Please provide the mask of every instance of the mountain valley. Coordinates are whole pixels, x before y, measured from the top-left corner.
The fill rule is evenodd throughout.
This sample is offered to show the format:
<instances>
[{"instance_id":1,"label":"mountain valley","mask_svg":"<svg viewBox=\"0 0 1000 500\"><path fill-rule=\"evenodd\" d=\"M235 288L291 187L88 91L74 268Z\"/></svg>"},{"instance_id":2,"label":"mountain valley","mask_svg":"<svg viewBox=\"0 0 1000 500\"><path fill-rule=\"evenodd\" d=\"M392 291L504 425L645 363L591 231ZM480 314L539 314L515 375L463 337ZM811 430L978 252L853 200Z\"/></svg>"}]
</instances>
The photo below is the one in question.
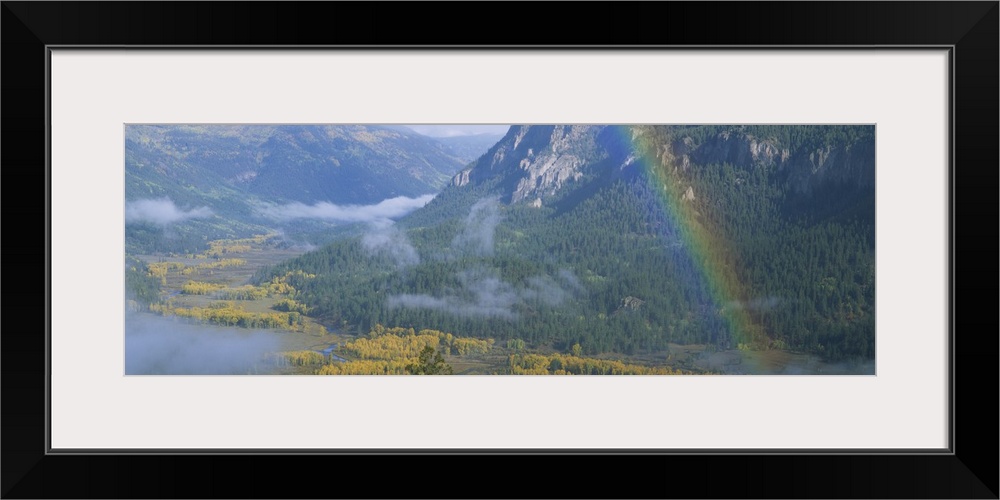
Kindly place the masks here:
<instances>
[{"instance_id":1,"label":"mountain valley","mask_svg":"<svg viewBox=\"0 0 1000 500\"><path fill-rule=\"evenodd\" d=\"M170 199L165 224L146 219L126 224L126 255L140 256L133 282L147 282L159 260L186 258L184 266L166 270L171 289L130 294L138 310L185 314L195 303L167 305L166 295L179 293L198 254L210 262L262 252L290 251L285 258L264 259L235 280L209 288L201 308L241 287L302 320L283 316L277 320L324 328L317 336L336 334L342 358L383 374L406 368L390 359L366 358L360 342L409 342L437 346L445 361L474 373L626 373L828 373L873 373L875 346L875 126L515 125L503 136L468 150L397 127L349 126L260 127L214 126L162 128L138 126L126 134L126 201ZM302 370L347 373L327 360ZM633 368L592 368L616 362ZM412 366L419 349L405 350Z\"/></svg>"}]
</instances>

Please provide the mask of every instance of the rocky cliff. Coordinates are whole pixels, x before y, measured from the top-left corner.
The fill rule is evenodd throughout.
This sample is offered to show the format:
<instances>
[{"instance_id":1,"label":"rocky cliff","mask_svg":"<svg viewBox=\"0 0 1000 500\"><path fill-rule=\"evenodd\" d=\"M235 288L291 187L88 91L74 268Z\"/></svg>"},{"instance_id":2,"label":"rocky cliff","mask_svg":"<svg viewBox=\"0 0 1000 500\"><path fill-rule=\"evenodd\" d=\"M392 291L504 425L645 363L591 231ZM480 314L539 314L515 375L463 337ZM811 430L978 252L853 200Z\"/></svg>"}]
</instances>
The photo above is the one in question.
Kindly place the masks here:
<instances>
[{"instance_id":1,"label":"rocky cliff","mask_svg":"<svg viewBox=\"0 0 1000 500\"><path fill-rule=\"evenodd\" d=\"M584 170L607 156L597 140L599 132L606 127L600 126L580 126L566 125L544 126L513 126L506 136L478 162L458 173L452 180L453 186L463 186L471 182L496 181L505 187L504 197L512 204L527 200L537 204L540 200L557 194L564 186L580 181L584 174Z\"/></svg>"},{"instance_id":2,"label":"rocky cliff","mask_svg":"<svg viewBox=\"0 0 1000 500\"><path fill-rule=\"evenodd\" d=\"M709 138L698 144L689 136L681 136L661 146L661 160L664 165L683 170L689 169L692 164L728 163L741 168L769 168L785 178L786 186L795 192L808 194L818 187L829 184L867 188L875 186L875 150L874 137L851 142L828 143L812 147L801 147L793 150L774 139L756 137L750 133L736 130L722 132Z\"/></svg>"},{"instance_id":3,"label":"rocky cliff","mask_svg":"<svg viewBox=\"0 0 1000 500\"><path fill-rule=\"evenodd\" d=\"M808 195L821 186L872 188L875 184L875 154L874 133L856 138L822 141L818 126L771 127L765 130L812 127L810 134L799 134L811 139L782 139L766 136L754 127L636 126L621 131L622 126L535 126L516 126L482 158L453 177L452 185L457 187L484 182L496 182L508 203L529 202L537 207L568 189L576 189L590 182L609 179L605 171L626 169L635 159L631 144L622 145L622 137L643 138L647 144L652 143L662 167L681 175L700 165L727 163L742 169L767 169L773 180L790 193ZM688 187L684 199L693 200L696 194Z\"/></svg>"}]
</instances>

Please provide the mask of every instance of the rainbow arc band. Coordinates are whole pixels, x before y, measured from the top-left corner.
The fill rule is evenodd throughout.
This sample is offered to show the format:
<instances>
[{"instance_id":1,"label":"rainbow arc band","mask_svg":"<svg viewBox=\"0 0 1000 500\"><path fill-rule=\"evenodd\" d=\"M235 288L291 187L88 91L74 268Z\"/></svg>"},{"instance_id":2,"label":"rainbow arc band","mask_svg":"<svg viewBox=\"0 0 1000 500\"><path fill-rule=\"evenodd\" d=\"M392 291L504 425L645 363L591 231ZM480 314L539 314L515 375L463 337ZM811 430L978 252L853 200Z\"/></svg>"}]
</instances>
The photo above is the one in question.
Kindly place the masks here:
<instances>
[{"instance_id":1,"label":"rainbow arc band","mask_svg":"<svg viewBox=\"0 0 1000 500\"><path fill-rule=\"evenodd\" d=\"M645 134L633 136L632 127L615 126L615 132L620 140L631 149L634 167L640 169L649 188L656 194L659 205L671 225L674 233L678 235L693 268L701 279L717 311L721 314L733 344L759 345L768 341L761 326L756 324L745 308L730 306L746 301L744 287L730 263L739 261L726 241L699 220L694 205L684 199L689 187L673 178L656 155L658 145L652 144L649 136Z\"/></svg>"}]
</instances>

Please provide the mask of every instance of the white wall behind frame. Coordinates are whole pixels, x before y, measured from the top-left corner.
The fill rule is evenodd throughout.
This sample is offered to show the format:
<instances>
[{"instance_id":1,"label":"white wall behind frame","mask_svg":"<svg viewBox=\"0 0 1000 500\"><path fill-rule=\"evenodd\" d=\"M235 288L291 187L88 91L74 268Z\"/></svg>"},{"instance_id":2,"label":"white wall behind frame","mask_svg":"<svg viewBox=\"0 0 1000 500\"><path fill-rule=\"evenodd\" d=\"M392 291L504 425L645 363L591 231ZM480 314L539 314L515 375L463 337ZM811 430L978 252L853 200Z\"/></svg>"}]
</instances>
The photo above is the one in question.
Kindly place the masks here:
<instances>
[{"instance_id":1,"label":"white wall behind frame","mask_svg":"<svg viewBox=\"0 0 1000 500\"><path fill-rule=\"evenodd\" d=\"M946 352L947 55L942 51L632 52L382 52L54 51L52 58L52 362L52 443L55 448L539 448L942 448L947 445ZM873 123L877 125L877 333L877 376L573 377L126 377L122 376L123 123L527 123ZM317 432L319 428L353 429L349 432Z\"/></svg>"}]
</instances>

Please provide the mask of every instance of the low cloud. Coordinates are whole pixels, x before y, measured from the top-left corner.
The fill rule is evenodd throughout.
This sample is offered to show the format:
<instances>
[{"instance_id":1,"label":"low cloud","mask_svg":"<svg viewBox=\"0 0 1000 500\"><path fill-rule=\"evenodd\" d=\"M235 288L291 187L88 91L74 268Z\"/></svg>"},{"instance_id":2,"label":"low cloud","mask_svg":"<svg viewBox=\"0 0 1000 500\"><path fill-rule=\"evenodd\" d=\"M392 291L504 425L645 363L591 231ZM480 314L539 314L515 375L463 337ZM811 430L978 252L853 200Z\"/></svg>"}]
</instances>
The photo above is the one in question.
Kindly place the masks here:
<instances>
[{"instance_id":1,"label":"low cloud","mask_svg":"<svg viewBox=\"0 0 1000 500\"><path fill-rule=\"evenodd\" d=\"M300 219L310 219L341 222L364 222L383 221L403 216L418 208L422 207L431 201L435 195L431 194L413 198L403 196L386 199L378 203L370 205L339 205L327 202L320 202L310 205L298 202L282 205L267 204L258 211L266 217L281 221Z\"/></svg>"},{"instance_id":2,"label":"low cloud","mask_svg":"<svg viewBox=\"0 0 1000 500\"><path fill-rule=\"evenodd\" d=\"M452 248L456 251L481 256L493 255L495 230L500 221L499 200L496 196L480 200L470 208L470 212L466 217L459 232L452 241Z\"/></svg>"},{"instance_id":3,"label":"low cloud","mask_svg":"<svg viewBox=\"0 0 1000 500\"><path fill-rule=\"evenodd\" d=\"M784 375L875 375L876 371L875 360L859 360L831 363L825 362L815 356L810 356L803 360L789 361L786 365L775 367L772 373Z\"/></svg>"},{"instance_id":4,"label":"low cloud","mask_svg":"<svg viewBox=\"0 0 1000 500\"><path fill-rule=\"evenodd\" d=\"M769 297L753 299L746 301L731 301L726 303L725 308L728 309L740 310L765 311L778 307L783 302L779 297L769 296Z\"/></svg>"},{"instance_id":5,"label":"low cloud","mask_svg":"<svg viewBox=\"0 0 1000 500\"><path fill-rule=\"evenodd\" d=\"M278 234L278 237L285 248L306 252L314 250L319 247L318 246L307 241L298 241L288 236L285 231L279 228L280 229L271 229Z\"/></svg>"},{"instance_id":6,"label":"low cloud","mask_svg":"<svg viewBox=\"0 0 1000 500\"><path fill-rule=\"evenodd\" d=\"M453 125L405 125L409 128L420 134L433 137L450 137L465 136L481 134L491 134L502 135L506 133L510 127L509 125L462 125L457 124Z\"/></svg>"},{"instance_id":7,"label":"low cloud","mask_svg":"<svg viewBox=\"0 0 1000 500\"><path fill-rule=\"evenodd\" d=\"M559 269L558 276L561 282L577 293L582 293L586 291L585 287L581 284L579 280L571 270L567 269Z\"/></svg>"},{"instance_id":8,"label":"low cloud","mask_svg":"<svg viewBox=\"0 0 1000 500\"><path fill-rule=\"evenodd\" d=\"M391 308L397 307L438 310L462 317L483 317L510 320L517 320L519 316L516 308L538 303L550 306L558 306L570 298L582 292L582 288L576 288L573 284L575 278L569 270L562 270L556 278L544 275L528 278L526 287L519 288L507 282L502 281L494 270L475 269L457 274L462 287L457 290L448 290L440 296L425 294L404 294L388 296L387 305Z\"/></svg>"},{"instance_id":9,"label":"low cloud","mask_svg":"<svg viewBox=\"0 0 1000 500\"><path fill-rule=\"evenodd\" d=\"M535 276L527 279L528 287L522 291L522 297L527 300L536 301L553 306L561 304L571 295L572 291L565 288L549 276Z\"/></svg>"},{"instance_id":10,"label":"low cloud","mask_svg":"<svg viewBox=\"0 0 1000 500\"><path fill-rule=\"evenodd\" d=\"M418 253L404 232L399 230L392 221L386 220L372 222L368 231L362 236L361 243L366 250L374 254L385 254L392 258L398 267L402 268L418 264L420 261Z\"/></svg>"},{"instance_id":11,"label":"low cloud","mask_svg":"<svg viewBox=\"0 0 1000 500\"><path fill-rule=\"evenodd\" d=\"M207 207L199 207L188 210L179 209L170 198L165 197L157 199L144 199L125 203L125 223L146 222L164 226L190 219L211 217L214 213Z\"/></svg>"},{"instance_id":12,"label":"low cloud","mask_svg":"<svg viewBox=\"0 0 1000 500\"><path fill-rule=\"evenodd\" d=\"M479 266L457 273L458 287L440 290L433 294L396 294L387 297L387 306L391 308L427 309L441 311L457 316L495 318L514 321L519 318L519 309L543 306L557 306L586 291L571 270L561 269L554 276L540 275L527 278L524 283L515 285L501 280L498 270ZM481 199L471 207L451 245L452 257L467 256L489 257L495 253L495 231L501 220L499 197ZM362 241L368 250L392 248L398 264L405 265L417 258L415 249L410 256L412 247L402 234L397 235L389 231L393 229L391 225L385 224L365 235Z\"/></svg>"},{"instance_id":13,"label":"low cloud","mask_svg":"<svg viewBox=\"0 0 1000 500\"><path fill-rule=\"evenodd\" d=\"M512 308L520 299L513 286L501 280L492 273L477 270L459 273L459 279L463 287L455 293L439 297L423 294L402 294L388 297L388 306L440 310L457 316L468 317L492 317L510 320L516 319L517 315Z\"/></svg>"},{"instance_id":14,"label":"low cloud","mask_svg":"<svg viewBox=\"0 0 1000 500\"><path fill-rule=\"evenodd\" d=\"M130 375L221 375L254 373L257 366L268 369L262 359L266 353L280 350L280 345L275 335L257 331L187 323L173 318L164 318L142 313L132 313L127 316L125 322L125 374Z\"/></svg>"}]
</instances>

